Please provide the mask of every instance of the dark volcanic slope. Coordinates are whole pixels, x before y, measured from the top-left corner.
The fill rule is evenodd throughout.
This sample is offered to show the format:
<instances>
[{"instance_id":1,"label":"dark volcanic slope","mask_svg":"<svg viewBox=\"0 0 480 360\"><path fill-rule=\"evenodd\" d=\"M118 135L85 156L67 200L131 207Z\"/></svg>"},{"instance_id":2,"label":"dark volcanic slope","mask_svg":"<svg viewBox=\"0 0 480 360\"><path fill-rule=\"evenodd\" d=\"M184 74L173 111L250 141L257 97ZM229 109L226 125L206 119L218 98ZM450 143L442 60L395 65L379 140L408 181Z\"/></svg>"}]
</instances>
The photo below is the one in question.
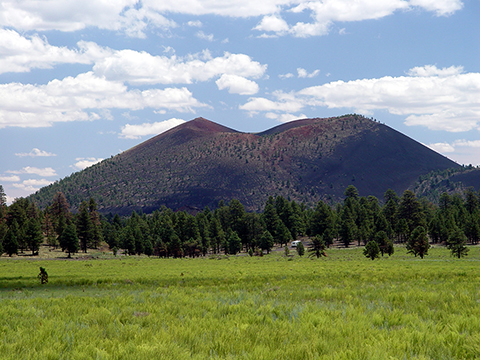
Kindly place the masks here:
<instances>
[{"instance_id":1,"label":"dark volcanic slope","mask_svg":"<svg viewBox=\"0 0 480 360\"><path fill-rule=\"evenodd\" d=\"M56 191L63 191L74 208L83 200L93 197L98 201L100 211L124 213L140 209L149 212L163 205L176 209L184 206L202 208L206 206L215 207L220 200L238 199L250 210L260 210L269 195L281 195L292 200L312 204L321 199L334 201L342 198L345 188L351 184L356 186L361 195L374 195L381 198L387 189L391 188L400 193L413 184L419 175L435 170L459 167L455 163L411 139L386 126L358 115L350 115L336 118L320 119L306 119L284 124L259 134L241 133L201 118L190 121L155 137L131 149L42 189L31 197L41 206L48 205Z\"/></svg>"}]
</instances>

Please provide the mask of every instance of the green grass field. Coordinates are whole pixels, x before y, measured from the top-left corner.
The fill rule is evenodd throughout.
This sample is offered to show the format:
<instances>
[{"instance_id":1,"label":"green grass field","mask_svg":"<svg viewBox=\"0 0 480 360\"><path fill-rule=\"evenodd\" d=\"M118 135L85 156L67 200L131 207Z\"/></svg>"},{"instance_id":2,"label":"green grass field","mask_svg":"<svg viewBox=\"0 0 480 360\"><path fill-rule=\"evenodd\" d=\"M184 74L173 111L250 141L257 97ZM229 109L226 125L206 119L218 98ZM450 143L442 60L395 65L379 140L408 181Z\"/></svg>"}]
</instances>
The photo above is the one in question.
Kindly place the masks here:
<instances>
[{"instance_id":1,"label":"green grass field","mask_svg":"<svg viewBox=\"0 0 480 360\"><path fill-rule=\"evenodd\" d=\"M472 247L466 259L453 259L445 248L433 248L424 260L407 255L404 248L398 247L393 257L372 261L362 256L362 249L331 249L327 259L285 258L282 251L262 257L246 256L190 259L122 258L95 260L67 260L0 259L0 359L474 359L480 357L480 248ZM40 266L45 267L49 275L49 283L41 286L37 276Z\"/></svg>"}]
</instances>

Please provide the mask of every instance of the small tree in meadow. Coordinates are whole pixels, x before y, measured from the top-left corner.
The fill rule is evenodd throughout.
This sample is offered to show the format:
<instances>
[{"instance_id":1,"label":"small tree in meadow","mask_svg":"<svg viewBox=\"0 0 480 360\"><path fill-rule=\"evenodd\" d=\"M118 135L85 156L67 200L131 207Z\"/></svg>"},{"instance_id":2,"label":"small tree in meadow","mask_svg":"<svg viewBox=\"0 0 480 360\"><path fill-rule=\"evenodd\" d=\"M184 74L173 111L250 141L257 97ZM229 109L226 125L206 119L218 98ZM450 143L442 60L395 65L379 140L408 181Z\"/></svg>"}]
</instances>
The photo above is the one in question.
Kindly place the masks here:
<instances>
[{"instance_id":1,"label":"small tree in meadow","mask_svg":"<svg viewBox=\"0 0 480 360\"><path fill-rule=\"evenodd\" d=\"M322 256L327 256L326 251L326 245L323 239L323 236L319 235L316 235L313 239L308 251L310 253L309 257L315 256L318 258Z\"/></svg>"},{"instance_id":2,"label":"small tree in meadow","mask_svg":"<svg viewBox=\"0 0 480 360\"><path fill-rule=\"evenodd\" d=\"M428 250L430 246L425 228L422 226L417 226L413 231L410 237L407 242L406 248L408 253L412 253L416 257L418 254L422 260L424 256L428 254Z\"/></svg>"},{"instance_id":3,"label":"small tree in meadow","mask_svg":"<svg viewBox=\"0 0 480 360\"><path fill-rule=\"evenodd\" d=\"M305 248L302 242L299 242L297 245L296 249L299 256L303 256L305 253Z\"/></svg>"},{"instance_id":4,"label":"small tree in meadow","mask_svg":"<svg viewBox=\"0 0 480 360\"><path fill-rule=\"evenodd\" d=\"M388 236L384 230L378 232L375 236L375 241L379 246L380 251L383 258L384 253L388 254L390 257L394 252L393 242L388 238Z\"/></svg>"},{"instance_id":5,"label":"small tree in meadow","mask_svg":"<svg viewBox=\"0 0 480 360\"><path fill-rule=\"evenodd\" d=\"M370 240L365 246L363 253L366 257L372 259L370 260L374 260L380 256L380 248L377 242L373 240Z\"/></svg>"},{"instance_id":6,"label":"small tree in meadow","mask_svg":"<svg viewBox=\"0 0 480 360\"><path fill-rule=\"evenodd\" d=\"M467 238L464 233L459 229L457 229L452 232L447 241L447 247L451 252L452 256L454 256L460 258L467 255L467 254L469 250L466 246Z\"/></svg>"}]
</instances>

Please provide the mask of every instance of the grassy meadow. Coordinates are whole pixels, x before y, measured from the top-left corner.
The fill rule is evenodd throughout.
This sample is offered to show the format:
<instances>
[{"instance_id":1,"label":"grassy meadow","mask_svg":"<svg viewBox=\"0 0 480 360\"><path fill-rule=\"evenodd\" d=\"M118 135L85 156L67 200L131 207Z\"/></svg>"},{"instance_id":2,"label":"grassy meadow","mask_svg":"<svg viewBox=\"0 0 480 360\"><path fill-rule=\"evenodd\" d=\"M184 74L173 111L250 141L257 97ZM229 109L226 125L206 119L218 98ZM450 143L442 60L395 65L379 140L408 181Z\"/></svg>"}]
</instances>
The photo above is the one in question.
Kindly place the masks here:
<instances>
[{"instance_id":1,"label":"grassy meadow","mask_svg":"<svg viewBox=\"0 0 480 360\"><path fill-rule=\"evenodd\" d=\"M362 248L328 250L328 258L284 257L282 250L263 257L236 256L187 259L164 259L141 257L124 257L86 260L0 259L0 359L367 359L474 359L480 357L480 247L472 247L467 257L459 260L451 257L445 247L432 248L424 260L406 254L405 248L396 247L394 256L372 261L363 257ZM49 283L42 286L37 278L40 266L45 267L49 275Z\"/></svg>"}]
</instances>

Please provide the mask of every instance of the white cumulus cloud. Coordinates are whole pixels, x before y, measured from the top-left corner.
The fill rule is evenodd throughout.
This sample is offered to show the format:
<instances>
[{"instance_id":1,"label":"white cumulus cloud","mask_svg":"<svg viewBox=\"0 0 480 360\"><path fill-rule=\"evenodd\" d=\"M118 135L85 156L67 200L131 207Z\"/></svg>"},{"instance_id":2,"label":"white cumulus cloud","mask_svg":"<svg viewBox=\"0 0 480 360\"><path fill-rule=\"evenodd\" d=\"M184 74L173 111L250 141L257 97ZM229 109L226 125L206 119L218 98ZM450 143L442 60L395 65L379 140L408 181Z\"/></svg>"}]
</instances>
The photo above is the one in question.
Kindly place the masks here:
<instances>
[{"instance_id":1,"label":"white cumulus cloud","mask_svg":"<svg viewBox=\"0 0 480 360\"><path fill-rule=\"evenodd\" d=\"M425 73L427 76L407 76L364 79L345 82L337 81L318 86L309 87L294 93L275 92L273 100L264 98L252 98L239 108L251 112L265 111L270 112L297 112L307 106L322 106L330 108L350 108L360 113L368 114L375 110L386 110L393 114L407 116L405 122L409 126L419 125L434 130L443 130L451 132L467 131L477 128L480 122L480 73L461 73L457 67L455 71L446 69L437 69L429 65L424 70L417 68L408 72L412 74Z\"/></svg>"},{"instance_id":2,"label":"white cumulus cloud","mask_svg":"<svg viewBox=\"0 0 480 360\"><path fill-rule=\"evenodd\" d=\"M32 69L36 68L43 69L51 69L54 65L63 64L91 64L96 60L107 55L109 51L108 49L103 49L94 43L81 41L76 49L70 49L66 47L58 47L50 45L46 39L36 35L28 37L23 36L13 30L4 29L0 29L0 73L15 72L28 72Z\"/></svg>"},{"instance_id":3,"label":"white cumulus cloud","mask_svg":"<svg viewBox=\"0 0 480 360\"><path fill-rule=\"evenodd\" d=\"M27 167L22 168L22 170L11 170L7 171L7 173L18 174L31 174L38 175L44 177L50 177L57 176L57 175L56 171L52 168L51 167L41 168L27 166Z\"/></svg>"},{"instance_id":4,"label":"white cumulus cloud","mask_svg":"<svg viewBox=\"0 0 480 360\"><path fill-rule=\"evenodd\" d=\"M164 132L172 128L185 123L182 119L173 118L168 120L159 122L138 124L135 125L127 124L123 127L121 132L120 137L128 139L137 139L149 135L156 135Z\"/></svg>"},{"instance_id":5,"label":"white cumulus cloud","mask_svg":"<svg viewBox=\"0 0 480 360\"><path fill-rule=\"evenodd\" d=\"M214 35L212 34L207 34L202 31L198 31L195 35L200 39L210 41L214 41Z\"/></svg>"},{"instance_id":6,"label":"white cumulus cloud","mask_svg":"<svg viewBox=\"0 0 480 360\"><path fill-rule=\"evenodd\" d=\"M276 14L274 15L269 15L264 17L261 21L254 29L255 30L271 32L275 32L281 34L288 31L289 27L288 23L279 16Z\"/></svg>"},{"instance_id":7,"label":"white cumulus cloud","mask_svg":"<svg viewBox=\"0 0 480 360\"><path fill-rule=\"evenodd\" d=\"M265 115L268 118L276 120L283 123L290 122L296 120L308 118L305 114L296 115L288 113L279 114L270 112Z\"/></svg>"},{"instance_id":8,"label":"white cumulus cloud","mask_svg":"<svg viewBox=\"0 0 480 360\"><path fill-rule=\"evenodd\" d=\"M194 112L195 108L206 106L194 98L189 90L185 88L174 88L138 90L130 90L121 82L108 80L104 77L94 75L91 71L74 77L68 77L61 80L53 80L45 85L37 85L13 83L5 84L0 84L0 128L9 126L24 127L43 127L50 126L56 122L81 121L101 119L105 110L112 109L121 109L138 110L146 108L161 110L173 110L181 112Z\"/></svg>"},{"instance_id":9,"label":"white cumulus cloud","mask_svg":"<svg viewBox=\"0 0 480 360\"><path fill-rule=\"evenodd\" d=\"M463 8L462 0L359 0L355 1L347 0L231 0L216 1L206 0L115 0L85 0L81 1L59 0L26 1L3 0L0 8L0 27L11 28L23 31L46 31L50 30L69 31L76 31L90 27L124 32L128 36L143 38L148 29L168 30L177 26L175 22L167 17L171 14L198 15L213 15L239 18L264 17L254 29L279 35L291 34L298 37L327 35L332 23L383 18L396 12L419 8L434 13L438 16L448 16ZM313 20L309 23L300 22L289 25L281 16L290 12L307 12Z\"/></svg>"},{"instance_id":10,"label":"white cumulus cloud","mask_svg":"<svg viewBox=\"0 0 480 360\"><path fill-rule=\"evenodd\" d=\"M207 81L223 74L237 75L248 78L259 78L265 73L267 66L253 60L247 55L226 53L221 57L212 58L208 51L185 58L158 56L154 56L148 53L129 50L121 50L96 63L93 69L96 75L114 81L128 82L133 85L158 84L189 84L196 81Z\"/></svg>"},{"instance_id":11,"label":"white cumulus cloud","mask_svg":"<svg viewBox=\"0 0 480 360\"><path fill-rule=\"evenodd\" d=\"M28 157L26 156L33 157L49 157L56 156L56 154L41 150L37 148L33 148L29 153L15 153L16 156L21 157Z\"/></svg>"},{"instance_id":12,"label":"white cumulus cloud","mask_svg":"<svg viewBox=\"0 0 480 360\"><path fill-rule=\"evenodd\" d=\"M235 94L246 95L251 95L255 94L259 91L259 87L257 83L240 76L234 75L224 74L216 81L217 87L218 85L219 90L228 89L229 93Z\"/></svg>"},{"instance_id":13,"label":"white cumulus cloud","mask_svg":"<svg viewBox=\"0 0 480 360\"><path fill-rule=\"evenodd\" d=\"M301 78L312 78L318 76L318 75L320 72L320 70L315 70L311 73L308 73L307 70L306 70L302 68L297 68L298 77Z\"/></svg>"},{"instance_id":14,"label":"white cumulus cloud","mask_svg":"<svg viewBox=\"0 0 480 360\"><path fill-rule=\"evenodd\" d=\"M451 153L455 152L455 147L448 143L433 143L426 145L429 147L433 150L440 153Z\"/></svg>"},{"instance_id":15,"label":"white cumulus cloud","mask_svg":"<svg viewBox=\"0 0 480 360\"><path fill-rule=\"evenodd\" d=\"M10 0L3 0L0 9L0 26L13 28L24 31L34 30L39 31L57 30L67 32L77 31L90 26L108 30L123 31L129 36L144 37L144 31L149 25L158 28L165 28L174 27L176 24L148 6L138 6L138 0L85 0L81 1L59 0L26 1Z\"/></svg>"},{"instance_id":16,"label":"white cumulus cloud","mask_svg":"<svg viewBox=\"0 0 480 360\"><path fill-rule=\"evenodd\" d=\"M74 169L81 170L91 166L104 160L103 158L88 157L86 158L76 158L76 163L70 166L74 168Z\"/></svg>"},{"instance_id":17,"label":"white cumulus cloud","mask_svg":"<svg viewBox=\"0 0 480 360\"><path fill-rule=\"evenodd\" d=\"M0 176L0 181L3 182L16 182L20 181L20 177L16 175L13 175L9 176Z\"/></svg>"}]
</instances>

